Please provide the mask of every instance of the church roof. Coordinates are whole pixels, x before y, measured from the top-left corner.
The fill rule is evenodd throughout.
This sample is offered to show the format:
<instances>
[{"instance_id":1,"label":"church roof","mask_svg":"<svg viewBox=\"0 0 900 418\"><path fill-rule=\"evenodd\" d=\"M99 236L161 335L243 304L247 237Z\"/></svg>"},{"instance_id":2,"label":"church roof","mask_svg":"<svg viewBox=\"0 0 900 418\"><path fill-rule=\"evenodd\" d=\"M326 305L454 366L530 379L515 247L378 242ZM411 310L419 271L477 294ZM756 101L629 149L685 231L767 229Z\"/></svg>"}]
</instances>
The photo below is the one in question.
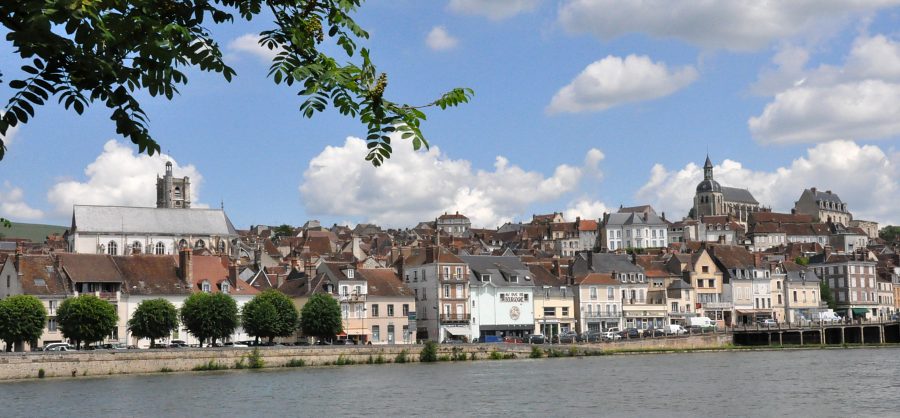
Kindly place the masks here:
<instances>
[{"instance_id":1,"label":"church roof","mask_svg":"<svg viewBox=\"0 0 900 418\"><path fill-rule=\"evenodd\" d=\"M113 233L136 234L198 235L238 236L235 228L223 210L219 209L150 208L144 207L104 206L74 205L72 225L72 231L76 233Z\"/></svg>"},{"instance_id":2,"label":"church roof","mask_svg":"<svg viewBox=\"0 0 900 418\"><path fill-rule=\"evenodd\" d=\"M728 187L723 186L722 189L723 196L725 201L755 204L759 203L747 189Z\"/></svg>"}]
</instances>

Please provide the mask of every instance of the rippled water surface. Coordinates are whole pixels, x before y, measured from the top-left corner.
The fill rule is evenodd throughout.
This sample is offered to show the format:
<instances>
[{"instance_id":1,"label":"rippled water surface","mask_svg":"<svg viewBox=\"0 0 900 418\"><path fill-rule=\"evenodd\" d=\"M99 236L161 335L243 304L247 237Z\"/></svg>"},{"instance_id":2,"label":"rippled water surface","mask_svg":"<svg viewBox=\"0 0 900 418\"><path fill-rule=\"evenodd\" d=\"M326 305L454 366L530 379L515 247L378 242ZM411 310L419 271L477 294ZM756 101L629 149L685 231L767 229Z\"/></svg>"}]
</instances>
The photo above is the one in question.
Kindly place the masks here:
<instances>
[{"instance_id":1,"label":"rippled water surface","mask_svg":"<svg viewBox=\"0 0 900 418\"><path fill-rule=\"evenodd\" d=\"M747 416L821 417L832 416L900 416L900 349L869 349L748 352L615 356L583 358L369 366L169 374L38 380L0 383L0 416L202 417L362 416L696 416L700 417Z\"/></svg>"}]
</instances>

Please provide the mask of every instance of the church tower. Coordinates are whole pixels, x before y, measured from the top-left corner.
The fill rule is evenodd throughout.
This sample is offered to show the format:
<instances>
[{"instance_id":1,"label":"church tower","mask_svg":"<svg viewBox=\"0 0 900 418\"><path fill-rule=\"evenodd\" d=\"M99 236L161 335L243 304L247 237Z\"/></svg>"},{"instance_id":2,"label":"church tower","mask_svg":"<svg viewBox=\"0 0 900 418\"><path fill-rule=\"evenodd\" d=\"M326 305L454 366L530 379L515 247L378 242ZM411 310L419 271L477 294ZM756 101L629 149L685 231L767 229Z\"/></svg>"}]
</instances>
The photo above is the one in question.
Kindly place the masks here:
<instances>
[{"instance_id":1,"label":"church tower","mask_svg":"<svg viewBox=\"0 0 900 418\"><path fill-rule=\"evenodd\" d=\"M713 179L713 166L708 154L704 166L704 180L697 185L694 201L694 213L695 219L700 219L701 216L714 216L724 214L724 200L722 188L720 184Z\"/></svg>"},{"instance_id":2,"label":"church tower","mask_svg":"<svg viewBox=\"0 0 900 418\"><path fill-rule=\"evenodd\" d=\"M161 178L158 175L157 182L157 208L190 208L190 177L178 178L174 178L173 173L173 167L171 162L167 162L166 167L165 176Z\"/></svg>"}]
</instances>

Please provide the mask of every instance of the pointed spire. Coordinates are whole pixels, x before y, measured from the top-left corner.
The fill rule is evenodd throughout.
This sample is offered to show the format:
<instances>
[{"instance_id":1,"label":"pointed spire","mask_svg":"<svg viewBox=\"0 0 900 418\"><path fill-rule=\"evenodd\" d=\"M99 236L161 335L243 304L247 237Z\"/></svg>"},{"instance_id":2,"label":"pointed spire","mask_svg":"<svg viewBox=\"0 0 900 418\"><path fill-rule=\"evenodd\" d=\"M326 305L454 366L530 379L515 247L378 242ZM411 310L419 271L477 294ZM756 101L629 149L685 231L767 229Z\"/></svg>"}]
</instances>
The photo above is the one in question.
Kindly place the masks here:
<instances>
[{"instance_id":1,"label":"pointed spire","mask_svg":"<svg viewBox=\"0 0 900 418\"><path fill-rule=\"evenodd\" d=\"M704 168L712 168L713 166L713 164L712 164L708 154L707 153L706 160L704 166Z\"/></svg>"}]
</instances>

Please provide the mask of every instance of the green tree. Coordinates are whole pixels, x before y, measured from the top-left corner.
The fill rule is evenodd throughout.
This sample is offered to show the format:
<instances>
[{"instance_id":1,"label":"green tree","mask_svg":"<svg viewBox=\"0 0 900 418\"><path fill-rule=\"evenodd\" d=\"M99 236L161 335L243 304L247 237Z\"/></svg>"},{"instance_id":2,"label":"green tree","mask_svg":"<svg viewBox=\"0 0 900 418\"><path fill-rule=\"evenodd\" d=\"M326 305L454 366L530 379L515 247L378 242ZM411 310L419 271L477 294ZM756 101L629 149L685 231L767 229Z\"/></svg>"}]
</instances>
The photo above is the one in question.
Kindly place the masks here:
<instances>
[{"instance_id":1,"label":"green tree","mask_svg":"<svg viewBox=\"0 0 900 418\"><path fill-rule=\"evenodd\" d=\"M879 237L886 241L891 242L897 241L900 236L900 226L893 226L889 225L882 228L879 232Z\"/></svg>"},{"instance_id":2,"label":"green tree","mask_svg":"<svg viewBox=\"0 0 900 418\"><path fill-rule=\"evenodd\" d=\"M256 337L257 341L261 338L267 338L270 343L277 337L286 337L291 335L297 330L299 323L298 312L291 299L277 290L269 289L257 295L242 307L242 321L243 327L247 334Z\"/></svg>"},{"instance_id":3,"label":"green tree","mask_svg":"<svg viewBox=\"0 0 900 418\"><path fill-rule=\"evenodd\" d=\"M795 258L794 262L799 265L803 266L807 266L809 263L809 258L807 257L799 256Z\"/></svg>"},{"instance_id":4,"label":"green tree","mask_svg":"<svg viewBox=\"0 0 900 418\"><path fill-rule=\"evenodd\" d=\"M828 308L832 309L836 309L836 304L833 293L830 287L825 279L822 279L820 283L820 291L821 299L826 302Z\"/></svg>"},{"instance_id":5,"label":"green tree","mask_svg":"<svg viewBox=\"0 0 900 418\"><path fill-rule=\"evenodd\" d=\"M82 295L64 300L60 305L57 311L57 319L60 330L65 338L74 341L77 350L83 341L86 344L101 341L112 333L118 322L118 316L114 305L93 295Z\"/></svg>"},{"instance_id":6,"label":"green tree","mask_svg":"<svg viewBox=\"0 0 900 418\"><path fill-rule=\"evenodd\" d=\"M71 1L67 0L17 0L0 2L0 22L8 32L6 36L19 56L23 78L9 81L9 87L15 90L0 121L0 140L10 127L26 122L35 115L35 108L53 99L80 114L91 104L101 102L109 111L117 132L135 143L141 152L152 154L161 150L149 131L148 118L139 99L144 93L170 100L188 80L183 68L187 67L220 74L229 82L236 72L224 63L219 45L210 32L209 25L232 24L236 16L247 22L265 12L274 18L274 25L260 33L259 45L276 52L267 75L276 83L285 85L304 98L299 108L303 116L310 117L330 106L344 115L358 119L367 126L369 149L366 159L377 166L392 154L391 133L400 133L402 139L410 139L415 150L428 145L420 129L420 122L426 118L421 108L435 106L442 109L470 101L472 89L457 88L422 106L400 104L384 97L389 77L376 69L367 49L358 47L356 42L368 38L368 33L349 16L360 7L362 0L205 0L201 1L143 0ZM338 58L327 55L325 50L340 53ZM0 159L6 149L0 141ZM5 57L4 64L13 61L11 57Z\"/></svg>"},{"instance_id":7,"label":"green tree","mask_svg":"<svg viewBox=\"0 0 900 418\"><path fill-rule=\"evenodd\" d=\"M141 339L146 338L150 339L150 344L153 348L157 339L166 338L178 327L178 312L174 305L168 301L160 298L141 301L128 323L128 329L134 337Z\"/></svg>"},{"instance_id":8,"label":"green tree","mask_svg":"<svg viewBox=\"0 0 900 418\"><path fill-rule=\"evenodd\" d=\"M438 360L437 343L433 341L429 340L425 344L420 354L420 362L435 362Z\"/></svg>"},{"instance_id":9,"label":"green tree","mask_svg":"<svg viewBox=\"0 0 900 418\"><path fill-rule=\"evenodd\" d=\"M7 343L6 350L12 352L15 346L25 342L34 344L42 335L47 318L47 313L41 301L34 296L26 295L16 295L0 301L0 338Z\"/></svg>"},{"instance_id":10,"label":"green tree","mask_svg":"<svg viewBox=\"0 0 900 418\"><path fill-rule=\"evenodd\" d=\"M276 237L288 236L289 237L294 235L294 229L291 225L283 224L273 229L273 232Z\"/></svg>"},{"instance_id":11,"label":"green tree","mask_svg":"<svg viewBox=\"0 0 900 418\"><path fill-rule=\"evenodd\" d=\"M235 300L226 294L222 293L213 294L202 292L193 294L186 299L180 311L181 320L187 330L200 340L201 344L207 341L211 344L215 344L217 340L229 337L238 325L238 309Z\"/></svg>"},{"instance_id":12,"label":"green tree","mask_svg":"<svg viewBox=\"0 0 900 418\"><path fill-rule=\"evenodd\" d=\"M338 303L332 296L322 293L318 293L312 295L303 307L301 311L301 327L304 334L314 336L320 339L332 338L342 331L342 324L340 307Z\"/></svg>"}]
</instances>

